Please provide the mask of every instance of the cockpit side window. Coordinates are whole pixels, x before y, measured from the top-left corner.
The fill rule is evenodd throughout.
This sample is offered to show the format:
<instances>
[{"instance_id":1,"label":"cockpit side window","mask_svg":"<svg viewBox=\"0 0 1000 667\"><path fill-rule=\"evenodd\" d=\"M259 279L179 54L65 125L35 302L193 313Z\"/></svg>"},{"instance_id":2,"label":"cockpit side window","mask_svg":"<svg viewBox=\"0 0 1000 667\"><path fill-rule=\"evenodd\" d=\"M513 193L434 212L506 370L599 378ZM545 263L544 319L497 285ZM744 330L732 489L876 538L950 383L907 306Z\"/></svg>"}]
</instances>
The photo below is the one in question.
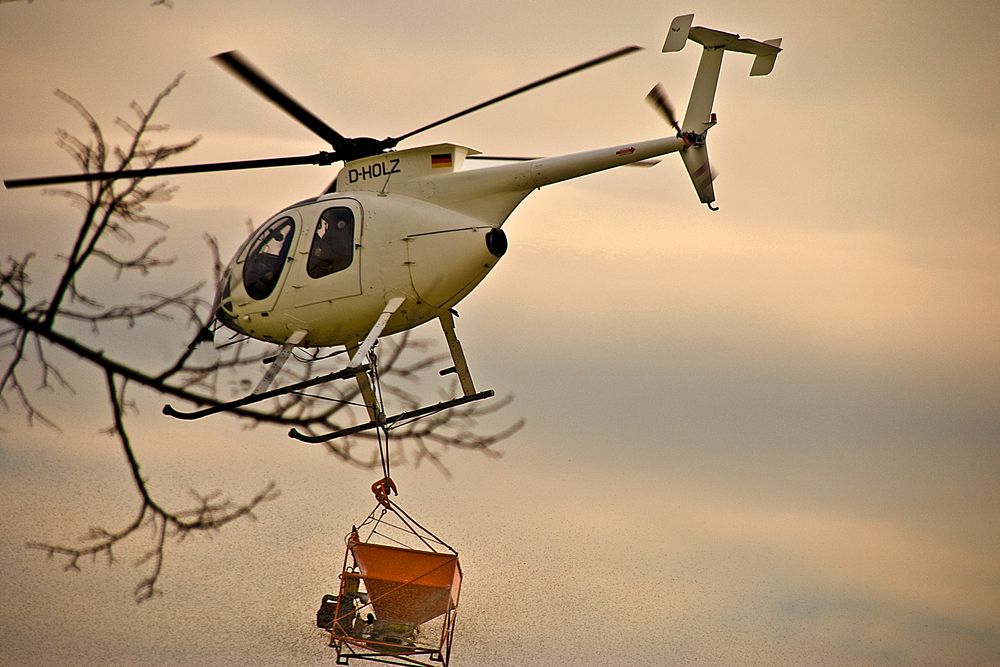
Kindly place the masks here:
<instances>
[{"instance_id":1,"label":"cockpit side window","mask_svg":"<svg viewBox=\"0 0 1000 667\"><path fill-rule=\"evenodd\" d=\"M312 242L307 263L307 274L312 278L320 278L347 268L353 263L354 249L354 215L350 208L343 207L328 208L320 216Z\"/></svg>"},{"instance_id":2,"label":"cockpit side window","mask_svg":"<svg viewBox=\"0 0 1000 667\"><path fill-rule=\"evenodd\" d=\"M266 299L273 291L277 285L291 248L294 231L294 221L288 216L276 221L266 228L254 243L247 256L243 272L243 282L248 295L255 300Z\"/></svg>"}]
</instances>

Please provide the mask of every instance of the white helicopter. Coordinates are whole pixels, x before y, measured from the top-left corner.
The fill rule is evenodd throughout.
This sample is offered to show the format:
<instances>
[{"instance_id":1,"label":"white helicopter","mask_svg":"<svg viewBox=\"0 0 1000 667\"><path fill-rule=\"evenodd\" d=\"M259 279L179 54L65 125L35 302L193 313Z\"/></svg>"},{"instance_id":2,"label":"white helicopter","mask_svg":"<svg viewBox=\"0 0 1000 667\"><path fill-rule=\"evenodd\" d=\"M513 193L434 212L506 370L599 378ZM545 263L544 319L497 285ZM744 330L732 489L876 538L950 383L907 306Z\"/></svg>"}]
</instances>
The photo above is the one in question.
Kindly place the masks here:
<instances>
[{"instance_id":1,"label":"white helicopter","mask_svg":"<svg viewBox=\"0 0 1000 667\"><path fill-rule=\"evenodd\" d=\"M219 323L249 337L282 346L263 379L248 397L225 403L205 398L206 408L185 413L165 405L165 414L191 420L336 379L355 377L368 406L370 422L322 436L311 436L292 431L291 436L315 443L492 396L493 391L477 391L454 326L453 308L483 280L508 249L502 225L522 200L536 188L612 168L679 151L700 200L715 211L713 179L706 146L707 131L717 123L712 109L724 52L733 51L755 55L750 76L770 74L782 40L757 41L693 24L693 13L673 19L662 51L680 51L689 39L704 47L683 123L679 124L659 85L647 96L677 131L673 136L546 158L489 157L463 145L439 144L395 151L402 140L528 90L640 49L627 47L567 69L400 136L383 139L344 137L295 101L234 51L215 56L219 63L331 145L334 151L288 157L3 181L8 188L85 181L295 165L345 163L325 194L286 207L269 219L241 245L224 274L216 297L215 316ZM388 418L377 408L366 361L378 338L411 329L436 318L440 322L454 365L451 369L459 378L463 396ZM294 347L345 346L351 359L342 370L288 386L268 389ZM508 160L511 164L462 170L467 159Z\"/></svg>"}]
</instances>

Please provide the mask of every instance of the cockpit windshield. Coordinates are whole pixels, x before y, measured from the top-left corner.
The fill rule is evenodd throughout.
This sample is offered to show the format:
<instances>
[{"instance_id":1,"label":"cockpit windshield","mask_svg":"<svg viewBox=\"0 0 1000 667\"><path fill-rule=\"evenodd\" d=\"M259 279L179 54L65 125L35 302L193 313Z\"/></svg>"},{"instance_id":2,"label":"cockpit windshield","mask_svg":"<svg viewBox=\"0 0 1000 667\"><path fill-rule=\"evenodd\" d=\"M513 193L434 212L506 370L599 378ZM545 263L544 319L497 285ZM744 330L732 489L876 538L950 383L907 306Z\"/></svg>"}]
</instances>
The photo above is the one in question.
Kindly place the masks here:
<instances>
[{"instance_id":1,"label":"cockpit windshield","mask_svg":"<svg viewBox=\"0 0 1000 667\"><path fill-rule=\"evenodd\" d=\"M265 229L253 244L247 256L243 272L243 282L248 295L255 300L261 300L269 297L277 285L291 248L294 231L294 221L288 216L274 222Z\"/></svg>"}]
</instances>

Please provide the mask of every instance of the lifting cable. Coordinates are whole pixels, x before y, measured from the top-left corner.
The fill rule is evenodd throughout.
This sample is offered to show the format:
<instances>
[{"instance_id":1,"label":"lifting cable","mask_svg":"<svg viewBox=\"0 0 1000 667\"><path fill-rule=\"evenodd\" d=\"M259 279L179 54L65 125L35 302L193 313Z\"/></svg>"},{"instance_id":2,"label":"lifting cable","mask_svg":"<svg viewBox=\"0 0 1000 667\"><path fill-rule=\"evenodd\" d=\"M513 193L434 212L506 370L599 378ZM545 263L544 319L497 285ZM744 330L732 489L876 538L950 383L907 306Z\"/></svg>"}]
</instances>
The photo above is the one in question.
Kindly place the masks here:
<instances>
[{"instance_id":1,"label":"lifting cable","mask_svg":"<svg viewBox=\"0 0 1000 667\"><path fill-rule=\"evenodd\" d=\"M381 523L397 530L408 532L415 536L431 551L438 552L431 542L452 552L457 553L453 548L428 529L419 523L396 503L389 498L390 494L398 495L397 487L391 478L390 447L389 433L392 427L386 421L384 409L384 397L381 385L375 344L368 355L368 374L373 391L374 404L372 408L375 414L376 428L383 478L373 483L371 489L379 504L372 511L359 528L372 524L369 540L375 533L386 539L397 541L384 533L377 531ZM404 527L398 526L384 520L385 516L388 512L392 512Z\"/></svg>"},{"instance_id":2,"label":"lifting cable","mask_svg":"<svg viewBox=\"0 0 1000 667\"><path fill-rule=\"evenodd\" d=\"M368 354L369 367L368 374L373 391L375 404L372 408L375 414L376 428L380 458L384 479L390 480L390 473L389 428L385 418L384 404L376 353L377 341Z\"/></svg>"}]
</instances>

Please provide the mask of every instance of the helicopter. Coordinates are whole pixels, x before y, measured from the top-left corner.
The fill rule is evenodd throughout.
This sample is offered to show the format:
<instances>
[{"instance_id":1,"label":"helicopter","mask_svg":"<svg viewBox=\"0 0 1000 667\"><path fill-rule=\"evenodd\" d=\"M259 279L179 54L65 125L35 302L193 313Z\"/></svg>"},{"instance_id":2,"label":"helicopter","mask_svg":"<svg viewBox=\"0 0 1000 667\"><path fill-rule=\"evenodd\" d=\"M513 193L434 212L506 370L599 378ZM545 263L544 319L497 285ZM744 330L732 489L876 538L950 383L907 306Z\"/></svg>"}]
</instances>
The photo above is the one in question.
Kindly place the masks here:
<instances>
[{"instance_id":1,"label":"helicopter","mask_svg":"<svg viewBox=\"0 0 1000 667\"><path fill-rule=\"evenodd\" d=\"M661 51L677 52L690 40L704 47L683 121L679 122L659 83L646 96L676 132L669 136L552 157L486 156L469 147L446 143L397 150L397 145L410 137L529 90L640 50L634 45L597 57L406 133L390 138L345 137L306 109L235 50L216 55L215 61L330 145L333 150L308 155L9 180L3 181L7 188L283 166L344 164L323 194L292 204L270 217L239 247L222 276L213 307L215 322L241 335L280 346L263 378L249 396L225 403L205 398L204 408L186 412L165 405L164 413L181 419L196 419L333 380L355 377L368 408L370 422L323 435L289 434L306 442L319 442L490 397L494 391L478 391L455 329L455 306L488 275L509 248L502 226L523 199L540 187L623 165L643 164L664 154L679 153L701 202L717 211L706 137L718 120L712 108L725 51L755 55L750 76L769 75L780 50L781 39L758 41L693 24L693 13L673 19ZM440 324L454 366L441 372L457 374L462 396L387 418L377 407L367 360L377 340L437 319ZM350 359L344 369L291 385L269 389L293 348L339 347L346 349ZM467 161L480 159L508 163L463 170Z\"/></svg>"}]
</instances>

